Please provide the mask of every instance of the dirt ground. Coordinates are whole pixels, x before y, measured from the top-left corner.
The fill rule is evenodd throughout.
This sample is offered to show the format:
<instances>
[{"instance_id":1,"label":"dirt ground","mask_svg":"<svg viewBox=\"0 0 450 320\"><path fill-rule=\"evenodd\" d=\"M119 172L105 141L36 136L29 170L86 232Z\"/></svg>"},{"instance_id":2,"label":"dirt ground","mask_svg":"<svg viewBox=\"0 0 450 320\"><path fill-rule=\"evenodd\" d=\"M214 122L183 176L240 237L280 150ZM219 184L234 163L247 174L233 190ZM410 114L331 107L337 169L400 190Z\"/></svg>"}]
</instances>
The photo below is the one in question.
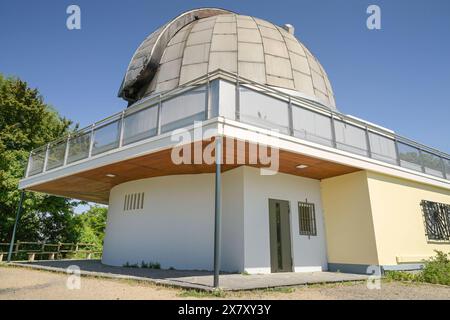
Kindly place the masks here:
<instances>
[{"instance_id":1,"label":"dirt ground","mask_svg":"<svg viewBox=\"0 0 450 320\"><path fill-rule=\"evenodd\" d=\"M182 289L162 287L147 283L128 280L117 280L87 277L81 277L81 289L68 290L67 286L68 276L63 274L19 268L0 266L0 300L15 299L68 299L72 300L81 299L122 299L126 300L139 299L203 299L218 298L209 294L187 291ZM383 281L380 290L368 290L365 282L322 285L303 286L292 288L281 288L264 290L237 292L226 292L219 298L232 299L300 299L304 300L319 299L433 299L450 299L450 287L424 284L415 284Z\"/></svg>"}]
</instances>

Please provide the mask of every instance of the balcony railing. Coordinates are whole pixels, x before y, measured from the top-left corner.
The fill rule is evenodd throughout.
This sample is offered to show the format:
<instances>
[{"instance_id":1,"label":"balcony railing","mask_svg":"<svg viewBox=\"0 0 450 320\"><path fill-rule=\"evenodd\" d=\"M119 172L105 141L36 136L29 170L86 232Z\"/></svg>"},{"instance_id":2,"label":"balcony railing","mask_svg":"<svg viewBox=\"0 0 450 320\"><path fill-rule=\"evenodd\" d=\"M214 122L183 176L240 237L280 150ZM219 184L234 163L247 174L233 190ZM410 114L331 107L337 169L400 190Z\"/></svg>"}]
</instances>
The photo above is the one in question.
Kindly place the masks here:
<instances>
[{"instance_id":1,"label":"balcony railing","mask_svg":"<svg viewBox=\"0 0 450 320\"><path fill-rule=\"evenodd\" d=\"M175 129L191 125L196 121L201 121L219 116L269 129L273 129L292 136L406 168L441 178L450 180L450 155L420 144L377 126L332 110L312 100L291 95L267 86L256 83L221 70L218 70L168 92L144 99L123 111L35 150L31 151L26 173L27 177L43 173L129 145Z\"/></svg>"}]
</instances>

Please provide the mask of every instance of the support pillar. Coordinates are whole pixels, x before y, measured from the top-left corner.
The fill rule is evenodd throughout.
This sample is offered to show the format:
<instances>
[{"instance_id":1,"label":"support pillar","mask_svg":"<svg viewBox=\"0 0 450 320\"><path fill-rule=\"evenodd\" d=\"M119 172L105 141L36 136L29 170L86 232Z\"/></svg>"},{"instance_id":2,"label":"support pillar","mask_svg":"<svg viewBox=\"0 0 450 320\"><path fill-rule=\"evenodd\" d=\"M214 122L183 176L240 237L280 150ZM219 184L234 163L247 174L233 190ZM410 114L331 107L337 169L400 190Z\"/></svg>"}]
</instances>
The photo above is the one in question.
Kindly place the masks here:
<instances>
[{"instance_id":1,"label":"support pillar","mask_svg":"<svg viewBox=\"0 0 450 320\"><path fill-rule=\"evenodd\" d=\"M215 156L216 160L215 183L215 219L214 242L214 287L219 288L220 259L221 239L221 173L222 151L222 137L215 137Z\"/></svg>"},{"instance_id":2,"label":"support pillar","mask_svg":"<svg viewBox=\"0 0 450 320\"><path fill-rule=\"evenodd\" d=\"M23 199L24 201L25 192L26 191L22 190L20 196L19 204L17 210L14 227L13 230L10 244L7 261L10 262L12 257L12 253L15 240L15 239L17 228L18 223L22 209Z\"/></svg>"}]
</instances>

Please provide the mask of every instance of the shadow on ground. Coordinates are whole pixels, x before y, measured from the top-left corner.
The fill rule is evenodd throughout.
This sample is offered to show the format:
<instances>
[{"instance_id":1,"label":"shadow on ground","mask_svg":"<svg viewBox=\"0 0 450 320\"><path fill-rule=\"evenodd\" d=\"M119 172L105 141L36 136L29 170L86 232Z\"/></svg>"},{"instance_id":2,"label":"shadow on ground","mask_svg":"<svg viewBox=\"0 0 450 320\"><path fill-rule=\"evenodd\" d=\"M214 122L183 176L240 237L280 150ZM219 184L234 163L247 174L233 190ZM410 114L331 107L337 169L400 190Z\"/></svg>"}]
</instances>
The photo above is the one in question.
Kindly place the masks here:
<instances>
[{"instance_id":1,"label":"shadow on ground","mask_svg":"<svg viewBox=\"0 0 450 320\"><path fill-rule=\"evenodd\" d=\"M119 267L108 266L103 264L98 260L56 260L54 261L41 261L14 263L13 265L51 271L63 272L66 273L68 267L73 266L79 267L82 275L105 277L119 279L126 279L144 281L149 281L154 283L193 289L207 290L208 291L213 290L213 273L209 271L155 269L141 268ZM249 275L224 273L220 275L220 287L224 290L247 290L321 283L331 283L351 281L359 281L366 280L369 276L356 274L325 272L311 272L297 273L292 272L288 273L256 274Z\"/></svg>"}]
</instances>

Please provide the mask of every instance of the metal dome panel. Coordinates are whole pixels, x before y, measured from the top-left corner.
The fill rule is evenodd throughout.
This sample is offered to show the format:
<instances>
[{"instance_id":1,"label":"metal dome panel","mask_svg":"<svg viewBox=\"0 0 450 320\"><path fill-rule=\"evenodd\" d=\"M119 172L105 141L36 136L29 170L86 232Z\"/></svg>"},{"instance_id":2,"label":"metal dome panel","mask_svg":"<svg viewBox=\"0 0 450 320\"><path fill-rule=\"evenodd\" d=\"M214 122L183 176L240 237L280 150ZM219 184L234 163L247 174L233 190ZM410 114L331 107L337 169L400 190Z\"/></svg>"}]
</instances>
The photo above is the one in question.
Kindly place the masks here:
<instances>
[{"instance_id":1,"label":"metal dome panel","mask_svg":"<svg viewBox=\"0 0 450 320\"><path fill-rule=\"evenodd\" d=\"M121 91L121 96L134 102L145 96L169 90L215 70L220 69L237 74L241 77L263 84L292 90L306 97L319 102L330 108L335 109L335 102L331 84L325 71L319 62L303 44L292 34L283 28L261 19L229 12L219 9L199 9L185 13L156 31L145 40L137 51L130 64Z\"/></svg>"}]
</instances>

